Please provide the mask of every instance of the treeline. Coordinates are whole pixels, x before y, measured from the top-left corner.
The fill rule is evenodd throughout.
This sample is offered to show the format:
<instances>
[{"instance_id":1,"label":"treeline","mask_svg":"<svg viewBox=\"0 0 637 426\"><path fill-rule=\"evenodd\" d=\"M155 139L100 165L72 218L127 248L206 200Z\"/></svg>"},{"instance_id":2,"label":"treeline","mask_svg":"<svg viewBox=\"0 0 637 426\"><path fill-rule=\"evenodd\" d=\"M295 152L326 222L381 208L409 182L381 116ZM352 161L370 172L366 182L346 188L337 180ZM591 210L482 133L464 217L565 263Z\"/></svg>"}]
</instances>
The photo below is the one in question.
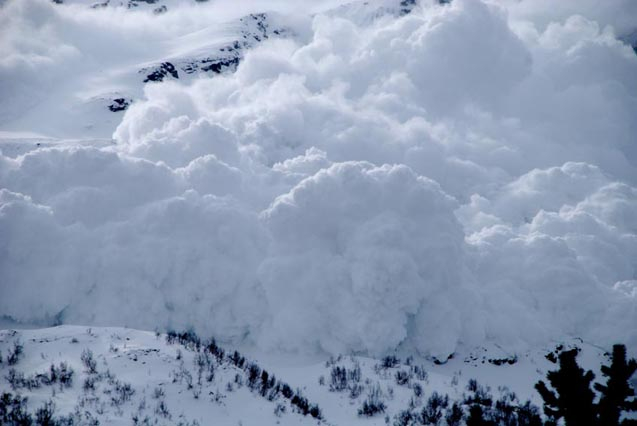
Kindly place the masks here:
<instances>
[{"instance_id":1,"label":"treeline","mask_svg":"<svg viewBox=\"0 0 637 426\"><path fill-rule=\"evenodd\" d=\"M547 373L548 384L540 380L535 386L543 401L544 419L540 415L540 409L527 401L521 404L515 395L505 389L497 400L492 396L489 389L483 387L474 380L469 381L467 392L462 401L450 404L447 395L442 396L434 392L422 409L418 410L410 409L401 411L394 419L394 426L433 425L462 426L555 426L559 425L572 426L636 426L637 401L630 380L637 370L637 361L633 359L627 360L626 346L619 344L615 344L610 359L610 365L601 365L601 374L605 379L605 383L594 383L595 374L580 367L577 362L578 349L562 351L558 356L546 356L551 361L558 364L558 368ZM384 410L384 406L381 401L381 410L367 410L372 415Z\"/></svg>"},{"instance_id":2,"label":"treeline","mask_svg":"<svg viewBox=\"0 0 637 426\"><path fill-rule=\"evenodd\" d=\"M214 338L204 343L193 331L180 332L168 331L166 338L168 344L178 343L190 350L205 354L210 354L219 364L226 363L233 365L244 372L245 379L239 375L235 376L235 383L239 385L246 384L251 391L271 401L276 401L280 396L288 400L292 407L305 416L310 416L319 420L323 418L319 405L310 403L299 389L294 390L286 383L279 380L272 374L262 368L256 363L248 360L237 351L228 353L218 345Z\"/></svg>"},{"instance_id":3,"label":"treeline","mask_svg":"<svg viewBox=\"0 0 637 426\"><path fill-rule=\"evenodd\" d=\"M484 387L475 380L470 380L461 398L451 401L449 396L434 391L429 395L424 394L423 383L428 383L428 373L422 365L416 365L410 357L403 363L394 356L384 357L374 368L375 373L384 378L392 378L396 386L409 389L413 394L407 407L390 418L387 412L387 399L393 399L393 388L383 390L380 385L363 377L360 366L354 359L351 368L336 364L341 358L325 363L331 370L328 379L320 376L318 384L327 386L329 391L347 393L352 401L361 401L357 412L360 417L385 416L385 423L397 426L435 425L444 426L637 426L637 401L630 380L637 370L637 361L628 358L625 345L613 345L609 364L601 366L602 381L595 382L595 374L580 367L577 361L579 349L565 350L561 347L546 357L558 367L547 373L546 379L538 382L535 387L543 401L543 408L537 407L529 401L520 401L516 395L505 387L498 388L498 394L494 396L489 387ZM237 368L234 380L226 384L229 392L235 387L246 386L251 392L276 404L275 413L278 417L286 412L286 406L299 413L316 419L322 424L323 415L318 405L310 403L302 393L236 351L226 351L213 339L203 341L192 331L180 332L169 331L166 336L167 344L180 344L185 350L193 352L195 369L193 374L181 363L181 369L173 373L173 381L185 382L195 398L199 397L203 380L210 382L214 379L217 369L231 366ZM97 418L84 416L79 411L66 416L56 416L54 402L48 401L31 414L27 409L27 398L4 391L0 396L0 424L17 426L99 424ZM0 367L5 361L10 368L4 377L14 392L24 388L31 390L44 386L59 386L61 390L73 385L74 371L65 363L51 364L48 372L26 376L13 368L23 356L23 345L17 341L4 359L0 353ZM108 382L112 406L118 407L130 400L134 392L130 385L119 381L108 371L99 373L93 353L89 349L82 351L81 360L87 376L82 387L85 392L94 392L97 383ZM168 420L172 419L163 399L163 389L157 388L153 397L158 401L157 414ZM149 424L140 414L133 416L133 424ZM181 350L177 349L177 360L182 359Z\"/></svg>"}]
</instances>

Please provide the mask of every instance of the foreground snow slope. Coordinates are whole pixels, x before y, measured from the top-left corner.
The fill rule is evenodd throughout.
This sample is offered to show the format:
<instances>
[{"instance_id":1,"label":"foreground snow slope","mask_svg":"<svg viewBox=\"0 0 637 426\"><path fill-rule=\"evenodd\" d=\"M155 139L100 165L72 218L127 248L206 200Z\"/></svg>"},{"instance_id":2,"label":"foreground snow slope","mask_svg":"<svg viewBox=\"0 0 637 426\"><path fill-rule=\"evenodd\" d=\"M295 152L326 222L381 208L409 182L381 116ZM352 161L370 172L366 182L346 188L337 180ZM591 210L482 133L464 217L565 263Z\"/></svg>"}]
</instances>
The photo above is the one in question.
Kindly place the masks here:
<instances>
[{"instance_id":1,"label":"foreground snow slope","mask_svg":"<svg viewBox=\"0 0 637 426\"><path fill-rule=\"evenodd\" d=\"M211 370L206 366L200 384L194 359L195 353L179 345L168 345L162 336L157 336L153 333L119 328L92 328L65 326L48 329L1 332L0 345L3 354L7 354L16 339L24 343L24 356L14 368L28 377L39 373L48 374L51 366L65 362L75 371L71 387L55 384L30 390L17 388L19 393L29 397L29 407L34 409L50 399L55 403L58 415L79 412L82 419L96 418L102 424L130 424L136 415L142 423L147 416L161 424L207 424L248 425L275 424L292 425L317 423L299 414L290 413L291 407L287 404L288 414L279 417L274 414L275 404L251 392L244 386L239 387L234 380L237 373L244 373L240 369L222 365L213 370L214 378L208 379ZM89 374L81 360L82 352L93 351L97 374ZM4 392L13 390L7 380L9 365L3 363L0 389ZM93 389L86 389L86 380L94 380ZM129 391L120 391L127 384L131 386Z\"/></svg>"},{"instance_id":2,"label":"foreground snow slope","mask_svg":"<svg viewBox=\"0 0 637 426\"><path fill-rule=\"evenodd\" d=\"M434 391L449 395L451 401L461 401L468 392L466 386L469 379L477 379L481 385L489 386L495 396L499 395L498 386L505 386L516 393L521 401L529 398L538 403L538 397L533 390L533 384L556 366L544 357L553 349L540 349L522 354L515 360L497 348L478 348L459 355L444 365L437 365L426 360L410 359L382 369L383 361L365 357L351 356L327 359L295 357L284 358L263 353L251 357L264 369L307 397L311 404L318 403L324 420L313 419L310 415L304 416L282 394L266 397L249 389L248 373L227 360L232 351L227 351L225 360L220 362L215 358L207 361L198 359L203 352L187 345L167 342L166 335L121 328L62 326L45 329L0 331L0 349L4 360L0 367L0 390L27 396L29 410L34 410L49 400L54 401L57 415L65 415L76 412L83 420L98 419L101 424L130 424L135 416L141 423L146 418L159 424L191 424L256 425L273 424L290 425L303 424L364 425L385 424L385 415L392 420L402 410L408 409L410 403L420 410ZM356 393L349 388L335 390L330 375L335 365L350 370L358 369L360 390ZM582 351L578 359L584 366L597 371L600 363L607 361L602 350L580 341L573 341ZM63 361L74 371L71 385L45 384L36 375L49 376L51 365L59 366ZM370 418L358 415L358 410L374 388L378 389L381 399L386 405L385 412ZM8 365L8 359L17 341L23 345L23 352L15 365ZM11 370L24 375L22 384L11 385L9 379ZM95 363L93 373L82 358L89 350ZM398 384L396 374L400 371L410 372L406 383ZM415 397L416 387L421 387L421 394ZM37 384L29 387L29 379Z\"/></svg>"},{"instance_id":3,"label":"foreground snow slope","mask_svg":"<svg viewBox=\"0 0 637 426\"><path fill-rule=\"evenodd\" d=\"M637 28L636 1L560 1L559 9L547 1L438 1L288 2L161 1L168 10L154 14L155 5L90 7L84 1L59 4L43 0L9 0L0 7L0 316L25 324L71 324L126 326L149 330L188 329L259 350L308 354L356 353L379 357L397 349L443 361L466 348L497 345L517 356L575 336L607 348L618 341L637 351L637 79L637 54L623 40Z\"/></svg>"}]
</instances>

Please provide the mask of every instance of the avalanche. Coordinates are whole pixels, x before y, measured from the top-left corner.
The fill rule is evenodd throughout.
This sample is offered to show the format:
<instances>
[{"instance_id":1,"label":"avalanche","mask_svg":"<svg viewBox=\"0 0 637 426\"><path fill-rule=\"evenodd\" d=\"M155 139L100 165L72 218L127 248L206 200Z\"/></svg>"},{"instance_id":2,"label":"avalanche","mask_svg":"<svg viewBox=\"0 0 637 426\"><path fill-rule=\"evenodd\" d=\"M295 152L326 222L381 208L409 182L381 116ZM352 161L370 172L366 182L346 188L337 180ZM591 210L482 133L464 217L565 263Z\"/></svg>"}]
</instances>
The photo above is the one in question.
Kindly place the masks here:
<instances>
[{"instance_id":1,"label":"avalanche","mask_svg":"<svg viewBox=\"0 0 637 426\"><path fill-rule=\"evenodd\" d=\"M135 7L114 0L94 9L78 1L11 0L0 3L0 313L9 324L71 324L125 326L152 330L188 329L229 342L275 352L314 354L359 353L376 356L398 349L442 360L459 351L489 342L517 353L575 336L605 347L618 341L637 351L637 79L637 55L627 41L637 28L637 3L628 0L547 2L454 0L447 4L423 0L412 7L390 0L360 2L243 2L231 9L226 2L167 1ZM147 76L165 70L160 82Z\"/></svg>"}]
</instances>

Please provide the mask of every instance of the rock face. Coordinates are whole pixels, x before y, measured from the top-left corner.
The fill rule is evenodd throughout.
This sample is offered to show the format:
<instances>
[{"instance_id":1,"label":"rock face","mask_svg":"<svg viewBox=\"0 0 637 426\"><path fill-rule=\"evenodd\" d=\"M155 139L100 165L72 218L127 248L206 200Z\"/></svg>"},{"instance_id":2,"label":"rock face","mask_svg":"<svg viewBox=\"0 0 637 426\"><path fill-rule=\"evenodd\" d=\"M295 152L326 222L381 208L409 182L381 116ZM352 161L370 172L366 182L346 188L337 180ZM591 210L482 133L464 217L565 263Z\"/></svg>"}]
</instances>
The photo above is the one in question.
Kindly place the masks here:
<instances>
[{"instance_id":1,"label":"rock face","mask_svg":"<svg viewBox=\"0 0 637 426\"><path fill-rule=\"evenodd\" d=\"M124 98L116 98L112 100L112 102L108 107L109 110L113 112L125 111L132 102L132 100Z\"/></svg>"},{"instance_id":2,"label":"rock face","mask_svg":"<svg viewBox=\"0 0 637 426\"><path fill-rule=\"evenodd\" d=\"M145 83L151 81L155 82L162 81L168 76L172 76L173 78L178 79L179 75L174 65L170 62L163 62L158 66L151 70L150 74L147 74L145 79L143 80Z\"/></svg>"},{"instance_id":3,"label":"rock face","mask_svg":"<svg viewBox=\"0 0 637 426\"><path fill-rule=\"evenodd\" d=\"M218 47L211 48L210 54L192 58L177 58L162 62L157 65L141 69L139 73L145 75L143 82L160 82L167 78L180 79L180 73L189 74L203 73L220 74L226 72L234 72L244 56L245 51L272 37L284 37L292 33L289 29L272 24L270 15L264 13L246 15L239 20L240 27L239 36L236 40Z\"/></svg>"},{"instance_id":4,"label":"rock face","mask_svg":"<svg viewBox=\"0 0 637 426\"><path fill-rule=\"evenodd\" d=\"M400 13L401 15L405 15L411 13L411 12L417 3L417 1L415 0L401 0L400 5Z\"/></svg>"}]
</instances>

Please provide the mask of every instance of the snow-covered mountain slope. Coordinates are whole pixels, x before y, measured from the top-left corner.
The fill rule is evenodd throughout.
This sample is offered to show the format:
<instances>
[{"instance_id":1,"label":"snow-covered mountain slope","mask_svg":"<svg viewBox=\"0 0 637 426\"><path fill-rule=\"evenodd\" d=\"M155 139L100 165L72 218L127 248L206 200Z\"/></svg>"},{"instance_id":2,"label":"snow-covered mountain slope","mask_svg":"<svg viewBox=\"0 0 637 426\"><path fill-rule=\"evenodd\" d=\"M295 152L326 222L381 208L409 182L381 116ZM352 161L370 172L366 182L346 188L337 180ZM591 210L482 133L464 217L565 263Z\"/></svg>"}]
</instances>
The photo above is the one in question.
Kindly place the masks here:
<instances>
[{"instance_id":1,"label":"snow-covered mountain slope","mask_svg":"<svg viewBox=\"0 0 637 426\"><path fill-rule=\"evenodd\" d=\"M90 328L66 326L49 329L16 331L3 331L0 340L2 353L7 355L1 366L2 376L0 389L29 398L29 409L38 407L49 401L54 402L57 416L70 416L76 424L170 424L193 425L219 424L236 425L281 424L285 425L316 424L316 419L291 402L293 398L284 396L284 388L299 396L298 391L287 388L277 380L274 385L282 387L274 399L250 389L249 365L235 365L221 353L167 342L165 335L118 328ZM23 346L23 351L15 365L9 365L9 355L17 341ZM256 379L261 381L261 371Z\"/></svg>"},{"instance_id":2,"label":"snow-covered mountain slope","mask_svg":"<svg viewBox=\"0 0 637 426\"><path fill-rule=\"evenodd\" d=\"M126 326L149 330L188 329L257 351L308 356L350 353L378 357L394 351L443 361L469 356L472 347L499 348L514 358L576 336L608 350L613 343L625 343L631 353L637 352L637 119L637 56L624 37L637 29L636 1L560 1L560 8L547 1L274 1L254 0L242 2L173 0L128 7L128 1L95 8L81 1L9 0L0 9L0 317L22 325L82 324L88 326Z\"/></svg>"},{"instance_id":3,"label":"snow-covered mountain slope","mask_svg":"<svg viewBox=\"0 0 637 426\"><path fill-rule=\"evenodd\" d=\"M378 360L356 356L298 360L292 363L264 354L265 363L206 342L199 342L194 335L168 335L120 328L62 326L48 329L9 331L0 332L0 347L3 357L0 367L0 393L6 392L28 398L26 408L30 413L50 401L54 403L56 417L69 416L78 424L90 424L96 420L101 424L157 424L290 425L315 424L338 425L381 425L396 421L404 411L421 412L436 391L443 398L447 395L450 402L439 410L446 416L455 402L466 411L462 403L477 390L466 387L471 379L477 380L478 386L496 399L506 396L510 403L522 406L527 398L538 403L532 385L555 367L546 357L552 350L539 349L503 363L493 358L494 350L483 348L439 366L424 360L387 357ZM597 371L600 364L607 361L601 350L582 342L572 342L582 349L578 359L584 366ZM370 416L358 412L372 399L383 410ZM299 395L308 400L307 411L304 416L304 405L294 398ZM17 344L22 352L8 365Z\"/></svg>"},{"instance_id":4,"label":"snow-covered mountain slope","mask_svg":"<svg viewBox=\"0 0 637 426\"><path fill-rule=\"evenodd\" d=\"M284 17L276 10L285 10L280 4L231 7L232 12L224 12L221 6L193 0L149 0L107 1L88 4L83 1L69 0L46 5L41 0L21 6L27 20L23 24L42 37L44 46L58 44L66 47L58 52L64 59L60 67L43 64L6 83L2 88L5 101L0 109L0 119L5 130L21 130L29 126L30 131L55 137L110 137L121 119L120 115L113 116L107 112L122 112L135 100L143 97L143 84L168 79L190 80L201 74L213 75L235 70L247 50L271 38L300 37L297 16ZM415 3L396 0L375 0L371 2L346 4L332 12L367 21L385 16L397 16L410 12ZM67 30L50 39L40 24L27 18L39 13L59 15L54 20L66 21ZM326 2L323 6L307 7L306 13L327 9L340 2ZM79 40L84 32L95 32L91 39ZM243 10L257 12L240 15Z\"/></svg>"},{"instance_id":5,"label":"snow-covered mountain slope","mask_svg":"<svg viewBox=\"0 0 637 426\"><path fill-rule=\"evenodd\" d=\"M20 128L29 122L31 130L51 136L78 137L109 137L121 119L121 112L142 95L144 83L161 81L167 78L186 79L200 73L216 74L234 71L246 50L272 37L283 37L291 35L292 29L280 26L274 14L254 13L226 21L215 19L208 22L187 23L183 26L160 31L149 28L133 29L135 40L127 40L108 29L98 29L103 39L89 40L85 45L72 47L80 51L69 52L70 56L82 56L77 61L73 58L63 67L51 71L58 75L45 77L37 73L31 77L27 75L22 86L3 88L8 99L0 113L6 127ZM108 16L107 20L122 19L120 23L113 22L113 27L133 25L137 16L142 20L153 18L144 7L129 13L127 8L116 2L108 3L112 10L87 10L84 2L71 3L69 7L66 2L58 6L65 16L75 9L79 17L74 30L81 34L83 27L90 25L93 16ZM75 44L75 34L63 34L70 39L59 41ZM146 6L157 6L157 2L129 2ZM188 3L172 2L174 7L187 7ZM47 86L45 90L37 91L38 83ZM168 27L175 24L169 21Z\"/></svg>"}]
</instances>

